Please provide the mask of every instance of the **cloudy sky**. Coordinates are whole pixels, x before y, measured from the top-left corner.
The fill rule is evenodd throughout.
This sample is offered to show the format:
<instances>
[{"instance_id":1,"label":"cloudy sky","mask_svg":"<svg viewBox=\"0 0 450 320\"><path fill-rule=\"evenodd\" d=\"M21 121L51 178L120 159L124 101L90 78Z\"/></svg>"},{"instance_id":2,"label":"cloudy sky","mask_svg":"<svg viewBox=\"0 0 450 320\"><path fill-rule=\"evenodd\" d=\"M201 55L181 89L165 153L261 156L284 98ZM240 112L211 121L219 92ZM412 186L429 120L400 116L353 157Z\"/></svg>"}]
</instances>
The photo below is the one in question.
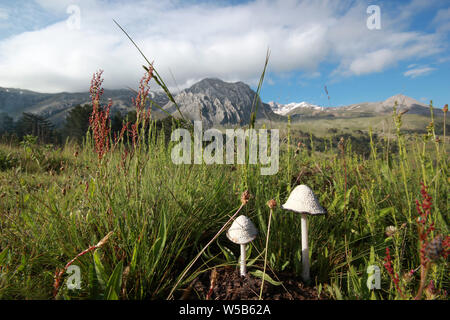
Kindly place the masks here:
<instances>
[{"instance_id":1,"label":"cloudy sky","mask_svg":"<svg viewBox=\"0 0 450 320\"><path fill-rule=\"evenodd\" d=\"M41 92L78 91L88 90L92 73L103 68L106 88L136 88L143 73L142 64L146 63L112 19L116 20L126 29L172 89L176 92L206 77L217 77L227 81L243 81L255 88L263 68L267 47L272 51L262 93L263 100L283 103L306 101L321 105L341 105L366 101L381 101L399 92L425 102L433 99L435 105L441 107L450 100L450 56L449 52L450 28L450 1L436 0L381 1L347 0L214 1L66 0L0 0L0 87L22 88ZM367 13L368 5L378 5L380 9L380 29L369 29L373 11ZM329 103L324 90L326 84L330 97Z\"/></svg>"}]
</instances>

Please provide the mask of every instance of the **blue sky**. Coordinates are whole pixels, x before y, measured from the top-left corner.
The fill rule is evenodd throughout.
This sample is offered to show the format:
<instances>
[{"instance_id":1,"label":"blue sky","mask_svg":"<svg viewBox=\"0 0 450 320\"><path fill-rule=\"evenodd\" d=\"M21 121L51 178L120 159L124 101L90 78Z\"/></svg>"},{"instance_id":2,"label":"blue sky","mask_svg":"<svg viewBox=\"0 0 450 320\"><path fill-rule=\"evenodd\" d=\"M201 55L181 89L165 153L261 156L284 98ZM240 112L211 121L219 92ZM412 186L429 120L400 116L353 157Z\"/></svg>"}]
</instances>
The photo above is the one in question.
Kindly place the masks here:
<instances>
[{"instance_id":1,"label":"blue sky","mask_svg":"<svg viewBox=\"0 0 450 320\"><path fill-rule=\"evenodd\" d=\"M450 2L438 0L380 1L351 0L215 1L178 1L54 0L0 1L0 86L28 89L42 92L87 91L92 73L99 69L104 69L105 87L110 88L136 87L143 72L141 65L145 62L111 20L115 19L125 27L155 65L158 71L175 92L207 77L216 77L228 81L243 81L255 88L262 70L267 47L272 51L262 93L263 100L284 103L305 101L320 105L343 105L367 101L380 101L396 94L401 93L427 103L432 99L435 106L441 107L450 100L450 56L448 52L450 29ZM366 22L370 15L366 12L368 5L378 5L380 9L381 30L368 30ZM330 103L324 91L325 84L329 91Z\"/></svg>"}]
</instances>

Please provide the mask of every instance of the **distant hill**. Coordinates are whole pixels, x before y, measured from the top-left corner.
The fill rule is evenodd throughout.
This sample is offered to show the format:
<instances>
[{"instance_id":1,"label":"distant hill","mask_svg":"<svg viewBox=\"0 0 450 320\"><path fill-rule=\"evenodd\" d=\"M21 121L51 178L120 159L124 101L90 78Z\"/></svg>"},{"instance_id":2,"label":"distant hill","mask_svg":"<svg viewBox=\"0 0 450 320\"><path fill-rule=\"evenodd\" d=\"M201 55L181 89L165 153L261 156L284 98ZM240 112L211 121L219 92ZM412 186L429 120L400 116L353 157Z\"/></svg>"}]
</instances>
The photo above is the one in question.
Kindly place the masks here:
<instances>
[{"instance_id":1,"label":"distant hill","mask_svg":"<svg viewBox=\"0 0 450 320\"><path fill-rule=\"evenodd\" d=\"M399 94L380 102L364 102L346 106L332 107L322 107L310 104L306 102L296 103L292 103L284 105L273 102L269 103L275 113L278 113L286 116L291 115L294 119L311 118L309 117L320 118L327 118L334 117L343 118L366 117L380 116L381 115L392 114L396 101L397 103L397 111L400 112L406 111L410 114L429 116L430 112L429 106L409 97ZM443 110L435 107L434 112L437 117L443 115Z\"/></svg>"},{"instance_id":2,"label":"distant hill","mask_svg":"<svg viewBox=\"0 0 450 320\"><path fill-rule=\"evenodd\" d=\"M184 117L191 120L202 120L207 125L244 125L249 123L253 101L256 94L248 85L242 82L228 83L218 79L205 79L176 94L175 98ZM6 88L0 88L0 113L5 112L16 118L24 112L33 113L47 118L57 125L62 124L70 109L79 104L90 103L90 97L88 92L78 93L61 93L53 94L39 93L26 90ZM102 98L105 104L110 97L113 101L112 113L118 111L124 113L134 110L132 103L135 93L130 90L105 90ZM151 92L152 99L175 117L180 116L173 103L161 92ZM262 103L258 109L256 119L281 120L280 116L274 114L269 105ZM159 113L159 118L165 114L156 109L154 110Z\"/></svg>"},{"instance_id":3,"label":"distant hill","mask_svg":"<svg viewBox=\"0 0 450 320\"><path fill-rule=\"evenodd\" d=\"M90 92L72 93L65 92L53 94L41 93L26 90L7 88L0 88L0 113L5 112L15 118L19 117L23 112L33 113L47 118L55 124L59 125L63 123L70 109L79 104L87 104L91 102L90 96ZM132 98L136 96L134 92L126 89L112 90L105 89L102 99L105 105L110 97L113 101L112 114L117 111L124 113L134 110L132 103ZM158 92L151 92L152 99L161 106L167 103L168 99L164 93Z\"/></svg>"},{"instance_id":4,"label":"distant hill","mask_svg":"<svg viewBox=\"0 0 450 320\"><path fill-rule=\"evenodd\" d=\"M268 103L269 105L276 114L283 115L289 115L302 110L309 110L313 111L314 110L318 110L323 111L324 107L322 107L305 102L295 103L291 103L284 105L273 101Z\"/></svg>"},{"instance_id":5,"label":"distant hill","mask_svg":"<svg viewBox=\"0 0 450 320\"><path fill-rule=\"evenodd\" d=\"M219 79L212 79L208 78L203 80L184 90L175 96L175 100L179 106L182 113L185 117L191 120L201 120L207 125L244 125L249 123L251 115L253 102L256 94L248 85L242 82L231 83L225 82ZM274 114L270 106L262 102L257 110L256 119L280 120L280 117ZM179 116L179 113L171 101L163 108L175 116Z\"/></svg>"},{"instance_id":6,"label":"distant hill","mask_svg":"<svg viewBox=\"0 0 450 320\"><path fill-rule=\"evenodd\" d=\"M242 82L229 83L216 78L208 78L200 81L178 93L175 98L185 118L192 120L202 120L206 126L219 125L245 125L249 123L254 99L256 94L248 85ZM289 114L294 122L309 119L354 118L383 116L392 113L395 102L397 102L399 111L408 110L409 115L429 116L429 106L403 95L397 95L380 102L365 102L339 107L323 107L304 102L283 105L276 102L261 103L256 116L256 120L266 120L278 122L285 122ZM91 103L89 92L71 93L64 92L52 94L35 92L27 90L7 88L0 88L0 113L5 112L16 119L24 112L33 113L45 117L57 126L63 124L69 110L79 104ZM113 101L112 114L117 111L124 113L134 110L132 103L135 92L126 89L110 90L105 89L103 97L105 105L110 97ZM179 112L162 91L151 91L151 96L154 101L175 117L180 117ZM443 115L442 109L435 108L436 117ZM166 115L155 108L155 114L159 118Z\"/></svg>"}]
</instances>

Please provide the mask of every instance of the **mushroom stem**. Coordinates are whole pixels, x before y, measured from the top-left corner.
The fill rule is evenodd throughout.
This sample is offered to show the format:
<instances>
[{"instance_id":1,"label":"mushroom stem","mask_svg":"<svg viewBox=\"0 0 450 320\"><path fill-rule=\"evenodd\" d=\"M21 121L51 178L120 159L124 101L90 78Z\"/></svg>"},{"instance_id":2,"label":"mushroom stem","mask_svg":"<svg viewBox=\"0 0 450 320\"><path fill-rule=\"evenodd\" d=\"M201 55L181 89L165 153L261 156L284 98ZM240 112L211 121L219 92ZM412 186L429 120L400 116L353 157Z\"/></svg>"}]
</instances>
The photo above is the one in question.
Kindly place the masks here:
<instances>
[{"instance_id":1,"label":"mushroom stem","mask_svg":"<svg viewBox=\"0 0 450 320\"><path fill-rule=\"evenodd\" d=\"M302 213L301 216L301 230L302 252L302 277L303 281L308 282L309 282L310 278L309 252L308 241L307 217L307 214Z\"/></svg>"},{"instance_id":2,"label":"mushroom stem","mask_svg":"<svg viewBox=\"0 0 450 320\"><path fill-rule=\"evenodd\" d=\"M243 277L247 276L246 275L246 244L240 244L241 255L240 256L240 275Z\"/></svg>"}]
</instances>

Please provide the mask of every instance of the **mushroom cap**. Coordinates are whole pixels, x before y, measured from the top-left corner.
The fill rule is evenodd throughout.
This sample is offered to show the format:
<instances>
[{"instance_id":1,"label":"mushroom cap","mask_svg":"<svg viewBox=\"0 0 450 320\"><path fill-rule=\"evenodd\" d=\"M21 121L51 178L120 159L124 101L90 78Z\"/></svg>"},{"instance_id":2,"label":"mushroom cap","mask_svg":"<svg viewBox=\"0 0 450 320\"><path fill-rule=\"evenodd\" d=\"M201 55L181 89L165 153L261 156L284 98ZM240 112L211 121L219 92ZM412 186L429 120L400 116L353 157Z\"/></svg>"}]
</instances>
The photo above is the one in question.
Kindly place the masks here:
<instances>
[{"instance_id":1,"label":"mushroom cap","mask_svg":"<svg viewBox=\"0 0 450 320\"><path fill-rule=\"evenodd\" d=\"M226 234L229 240L237 244L247 244L255 239L258 232L256 227L253 223L248 217L242 215L237 217L229 229Z\"/></svg>"},{"instance_id":2,"label":"mushroom cap","mask_svg":"<svg viewBox=\"0 0 450 320\"><path fill-rule=\"evenodd\" d=\"M299 185L290 194L288 199L284 205L281 205L283 209L299 213L303 213L311 215L315 215L326 214L326 210L322 207L311 189L305 185Z\"/></svg>"}]
</instances>

